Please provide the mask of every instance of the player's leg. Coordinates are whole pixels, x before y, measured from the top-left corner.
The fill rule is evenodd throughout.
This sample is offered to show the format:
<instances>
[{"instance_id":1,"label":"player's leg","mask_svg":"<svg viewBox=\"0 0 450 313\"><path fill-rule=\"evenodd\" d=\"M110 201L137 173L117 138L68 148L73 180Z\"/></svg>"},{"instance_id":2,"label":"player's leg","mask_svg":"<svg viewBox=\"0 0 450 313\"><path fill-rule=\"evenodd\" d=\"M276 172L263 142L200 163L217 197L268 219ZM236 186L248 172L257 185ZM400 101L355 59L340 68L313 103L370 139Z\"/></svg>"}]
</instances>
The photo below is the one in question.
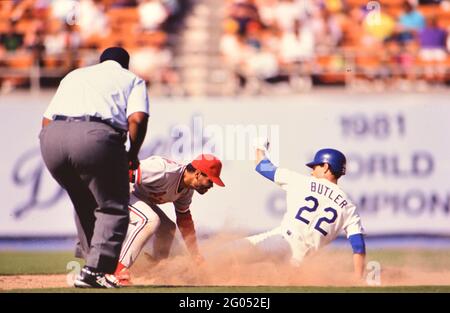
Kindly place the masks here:
<instances>
[{"instance_id":1,"label":"player's leg","mask_svg":"<svg viewBox=\"0 0 450 313\"><path fill-rule=\"evenodd\" d=\"M258 234L244 238L243 240L247 242L255 248L256 248L256 252L253 257L253 260L257 259L264 260L269 260L278 262L281 261L286 261L290 259L292 254L291 248L289 244L283 236L281 232L281 228L278 227L271 230Z\"/></svg>"},{"instance_id":2,"label":"player's leg","mask_svg":"<svg viewBox=\"0 0 450 313\"><path fill-rule=\"evenodd\" d=\"M146 243L157 230L160 226L160 219L151 206L145 202L139 199L133 194L131 194L129 207L130 219L128 231L121 251L118 268L116 270L116 274L124 268L129 268L133 265Z\"/></svg>"},{"instance_id":3,"label":"player's leg","mask_svg":"<svg viewBox=\"0 0 450 313\"><path fill-rule=\"evenodd\" d=\"M205 256L209 261L213 262L217 261L222 263L225 259L229 262L242 263L251 263L265 261L276 261L276 262L289 260L291 251L288 244L284 238L282 237L280 228L275 228L275 229L229 242L212 251L207 252Z\"/></svg>"},{"instance_id":4,"label":"player's leg","mask_svg":"<svg viewBox=\"0 0 450 313\"><path fill-rule=\"evenodd\" d=\"M152 205L153 209L158 216L160 220L160 226L155 234L153 250L153 257L158 260L166 259L169 255L175 236L176 230L176 225L158 206Z\"/></svg>"},{"instance_id":5,"label":"player's leg","mask_svg":"<svg viewBox=\"0 0 450 313\"><path fill-rule=\"evenodd\" d=\"M296 238L290 234L286 234L283 234L283 236L289 245L291 253L291 256L289 261L291 265L296 266L300 266L303 260L311 251L311 247L307 246L301 238Z\"/></svg>"}]
</instances>

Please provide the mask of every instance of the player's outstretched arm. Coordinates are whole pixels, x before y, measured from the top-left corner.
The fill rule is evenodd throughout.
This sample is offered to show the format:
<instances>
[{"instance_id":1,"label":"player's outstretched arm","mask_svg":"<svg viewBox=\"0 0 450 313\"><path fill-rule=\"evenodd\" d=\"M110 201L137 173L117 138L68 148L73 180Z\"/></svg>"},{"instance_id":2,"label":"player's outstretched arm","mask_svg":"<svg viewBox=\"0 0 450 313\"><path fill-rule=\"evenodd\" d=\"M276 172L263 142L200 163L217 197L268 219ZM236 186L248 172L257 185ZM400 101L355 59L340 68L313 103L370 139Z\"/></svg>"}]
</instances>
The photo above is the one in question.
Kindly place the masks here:
<instances>
[{"instance_id":1,"label":"player's outstretched arm","mask_svg":"<svg viewBox=\"0 0 450 313\"><path fill-rule=\"evenodd\" d=\"M364 276L365 262L365 252L364 254L360 253L355 253L353 254L353 258L354 270L355 278L360 281L362 280Z\"/></svg>"},{"instance_id":2,"label":"player's outstretched arm","mask_svg":"<svg viewBox=\"0 0 450 313\"><path fill-rule=\"evenodd\" d=\"M269 143L267 138L258 138L254 141L253 145L255 149L255 158L256 166L255 170L260 174L269 180L274 181L275 174L277 167L273 165L268 156Z\"/></svg>"},{"instance_id":3,"label":"player's outstretched arm","mask_svg":"<svg viewBox=\"0 0 450 313\"><path fill-rule=\"evenodd\" d=\"M360 234L354 234L349 236L349 240L351 244L353 252L354 273L357 280L361 280L363 278L365 266L365 261L366 249L363 234L359 233Z\"/></svg>"},{"instance_id":4,"label":"player's outstretched arm","mask_svg":"<svg viewBox=\"0 0 450 313\"><path fill-rule=\"evenodd\" d=\"M261 138L256 138L253 143L253 146L255 150L255 159L256 165L258 164L264 159L268 158L268 152L270 144L267 138L263 137L259 137Z\"/></svg>"},{"instance_id":5,"label":"player's outstretched arm","mask_svg":"<svg viewBox=\"0 0 450 313\"><path fill-rule=\"evenodd\" d=\"M257 166L262 160L266 159L266 155L264 150L258 149L256 149L255 152L255 162Z\"/></svg>"},{"instance_id":6,"label":"player's outstretched arm","mask_svg":"<svg viewBox=\"0 0 450 313\"><path fill-rule=\"evenodd\" d=\"M199 260L201 259L201 257L198 246L195 228L193 220L190 211L183 213L176 211L176 222L184 241L189 252L194 259Z\"/></svg>"}]
</instances>

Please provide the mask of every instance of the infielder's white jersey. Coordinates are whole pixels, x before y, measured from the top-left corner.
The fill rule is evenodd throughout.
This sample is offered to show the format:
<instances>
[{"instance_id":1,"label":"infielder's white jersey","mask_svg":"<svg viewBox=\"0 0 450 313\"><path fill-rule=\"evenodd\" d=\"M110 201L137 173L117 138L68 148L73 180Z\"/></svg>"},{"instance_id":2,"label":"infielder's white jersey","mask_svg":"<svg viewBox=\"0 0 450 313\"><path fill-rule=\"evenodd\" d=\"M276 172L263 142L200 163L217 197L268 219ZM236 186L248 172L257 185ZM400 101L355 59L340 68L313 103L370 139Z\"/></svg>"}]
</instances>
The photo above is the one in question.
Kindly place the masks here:
<instances>
[{"instance_id":1,"label":"infielder's white jersey","mask_svg":"<svg viewBox=\"0 0 450 313\"><path fill-rule=\"evenodd\" d=\"M135 182L131 188L131 192L141 200L150 204L160 204L173 202L176 210L181 213L187 212L192 201L194 190L186 188L179 192L178 191L183 175L184 170L186 166L159 156L153 156L140 162L140 167L135 172Z\"/></svg>"},{"instance_id":2,"label":"infielder's white jersey","mask_svg":"<svg viewBox=\"0 0 450 313\"><path fill-rule=\"evenodd\" d=\"M343 229L348 237L355 234L363 234L363 229L360 218L355 207L343 190L337 185L325 179L318 179L311 176L307 176L282 168L278 168L275 173L274 182L281 186L286 192L287 206L287 210L283 218L281 225L281 230L283 235L301 241L306 251L317 250L335 239Z\"/></svg>"}]
</instances>

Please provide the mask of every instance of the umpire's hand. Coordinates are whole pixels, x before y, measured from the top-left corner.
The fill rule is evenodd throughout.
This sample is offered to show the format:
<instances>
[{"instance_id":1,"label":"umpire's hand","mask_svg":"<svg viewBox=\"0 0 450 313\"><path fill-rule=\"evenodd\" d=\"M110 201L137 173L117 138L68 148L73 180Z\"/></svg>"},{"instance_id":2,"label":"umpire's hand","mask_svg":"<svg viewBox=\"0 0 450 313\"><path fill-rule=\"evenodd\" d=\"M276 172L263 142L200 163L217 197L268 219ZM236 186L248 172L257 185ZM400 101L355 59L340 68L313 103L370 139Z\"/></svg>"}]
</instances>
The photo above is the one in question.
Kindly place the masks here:
<instances>
[{"instance_id":1,"label":"umpire's hand","mask_svg":"<svg viewBox=\"0 0 450 313\"><path fill-rule=\"evenodd\" d=\"M136 170L139 166L140 163L138 157L130 154L131 153L128 153L129 167L129 169L134 170Z\"/></svg>"}]
</instances>

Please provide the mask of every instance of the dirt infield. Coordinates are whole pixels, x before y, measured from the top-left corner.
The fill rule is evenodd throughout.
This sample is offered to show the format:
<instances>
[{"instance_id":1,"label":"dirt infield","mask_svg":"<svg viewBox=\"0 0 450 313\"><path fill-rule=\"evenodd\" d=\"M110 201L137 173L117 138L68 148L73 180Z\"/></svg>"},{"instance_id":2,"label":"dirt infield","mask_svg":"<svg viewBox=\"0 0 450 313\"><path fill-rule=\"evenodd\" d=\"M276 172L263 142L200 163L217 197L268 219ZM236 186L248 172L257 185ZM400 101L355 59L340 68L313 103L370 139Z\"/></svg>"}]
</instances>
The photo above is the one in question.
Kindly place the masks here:
<instances>
[{"instance_id":1,"label":"dirt infield","mask_svg":"<svg viewBox=\"0 0 450 313\"><path fill-rule=\"evenodd\" d=\"M190 286L344 286L363 286L363 283L358 283L353 280L350 272L337 272L333 273L320 271L320 268L307 268L299 270L278 267L268 263L255 264L247 266L232 266L219 272L217 267L200 268L186 265L185 260L178 258L173 260L159 264L152 268L148 268L145 272L140 269L141 272L134 271L133 283L137 285ZM429 272L414 268L406 269L391 267L382 271L381 278L381 286L393 286L450 285L450 271L444 272ZM48 288L69 288L65 274L59 275L18 275L0 276L0 290Z\"/></svg>"},{"instance_id":2,"label":"dirt infield","mask_svg":"<svg viewBox=\"0 0 450 313\"><path fill-rule=\"evenodd\" d=\"M0 290L23 289L48 288L58 288L69 287L66 281L66 275L63 274L59 275L16 275L0 276Z\"/></svg>"},{"instance_id":3,"label":"dirt infield","mask_svg":"<svg viewBox=\"0 0 450 313\"><path fill-rule=\"evenodd\" d=\"M157 265L144 272L142 268L133 272L134 276L133 283L142 286L148 285L167 286L288 286L333 286L337 287L364 286L365 284L357 283L353 280L350 272L336 272L332 274L327 271L321 271L319 267L300 270L278 267L268 263L263 263L244 266L232 266L219 271L217 267L212 266L201 268L186 265L190 263L180 258L174 259ZM444 272L430 272L412 268L408 269L391 267L383 270L381 276L381 286L417 286L450 285L450 271ZM66 275L18 275L0 276L0 290L48 288L69 288Z\"/></svg>"},{"instance_id":4,"label":"dirt infield","mask_svg":"<svg viewBox=\"0 0 450 313\"><path fill-rule=\"evenodd\" d=\"M351 249L326 249L306 259L301 267L294 267L276 255L259 255L253 250L242 250L238 253L233 253L223 248L222 241L215 240L205 244L202 250L207 256L206 262L202 264L194 263L188 255L182 254L175 255L166 260L157 262L143 252L132 269L132 280L135 285L144 286L337 286L341 287L358 286L368 286L367 279L360 281L354 279ZM417 250L382 249L375 251L369 251L366 261L376 267L367 266L369 281L374 282L379 278L380 286L450 286L450 254L448 250ZM0 276L0 290L48 288L68 288L67 274L49 275L8 275ZM17 273L28 274L25 270ZM63 273L65 268L61 266Z\"/></svg>"}]
</instances>

